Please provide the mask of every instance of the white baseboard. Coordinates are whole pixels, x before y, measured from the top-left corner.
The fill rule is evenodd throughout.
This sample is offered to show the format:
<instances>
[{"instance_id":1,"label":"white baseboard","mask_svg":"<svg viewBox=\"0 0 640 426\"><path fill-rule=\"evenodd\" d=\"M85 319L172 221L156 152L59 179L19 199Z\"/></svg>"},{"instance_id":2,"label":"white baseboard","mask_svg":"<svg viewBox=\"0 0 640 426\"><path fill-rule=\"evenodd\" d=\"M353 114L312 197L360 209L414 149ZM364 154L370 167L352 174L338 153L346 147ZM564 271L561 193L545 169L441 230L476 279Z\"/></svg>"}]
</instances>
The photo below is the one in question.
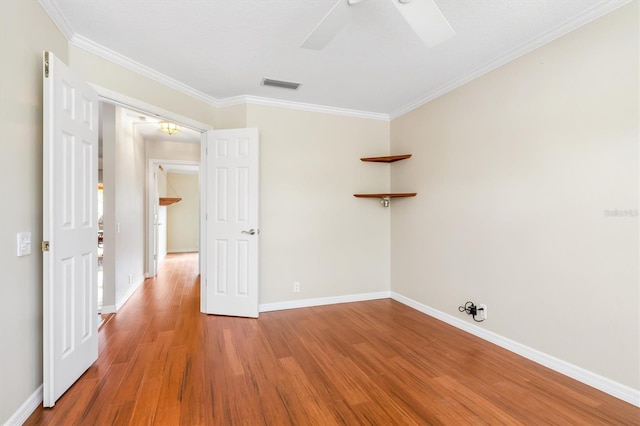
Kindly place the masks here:
<instances>
[{"instance_id":1,"label":"white baseboard","mask_svg":"<svg viewBox=\"0 0 640 426\"><path fill-rule=\"evenodd\" d=\"M197 248L188 248L184 249L169 249L168 248L167 253L186 253L199 252L199 249Z\"/></svg>"},{"instance_id":2,"label":"white baseboard","mask_svg":"<svg viewBox=\"0 0 640 426\"><path fill-rule=\"evenodd\" d=\"M614 381L542 352L524 345L428 306L394 292L384 291L383 292L367 293L321 298L307 299L263 304L259 305L259 311L264 312L343 303L390 298L439 320L497 345L553 370L572 378L640 408L640 391ZM21 426L33 412L42 402L42 384L6 422L3 426ZM144 281L142 281L131 288L119 306L120 308L128 300ZM102 313L108 313L117 312L116 306L103 306Z\"/></svg>"},{"instance_id":3,"label":"white baseboard","mask_svg":"<svg viewBox=\"0 0 640 426\"><path fill-rule=\"evenodd\" d=\"M115 310L114 312L117 312L124 305L140 286L144 283L144 279L130 286L126 293L120 300L116 301Z\"/></svg>"},{"instance_id":4,"label":"white baseboard","mask_svg":"<svg viewBox=\"0 0 640 426\"><path fill-rule=\"evenodd\" d=\"M384 292L367 293L355 294L339 296L319 298L297 300L281 302L262 304L259 305L259 312L265 312L290 309L326 305L372 300L390 298L390 291L382 291Z\"/></svg>"},{"instance_id":5,"label":"white baseboard","mask_svg":"<svg viewBox=\"0 0 640 426\"><path fill-rule=\"evenodd\" d=\"M22 425L35 410L39 407L43 400L43 387L41 384L37 389L22 405L4 424L4 426L18 426Z\"/></svg>"},{"instance_id":6,"label":"white baseboard","mask_svg":"<svg viewBox=\"0 0 640 426\"><path fill-rule=\"evenodd\" d=\"M640 407L640 391L602 376L517 342L448 314L391 291L391 298L399 302L453 326L488 341L528 359L604 392L610 395L636 406Z\"/></svg>"}]
</instances>

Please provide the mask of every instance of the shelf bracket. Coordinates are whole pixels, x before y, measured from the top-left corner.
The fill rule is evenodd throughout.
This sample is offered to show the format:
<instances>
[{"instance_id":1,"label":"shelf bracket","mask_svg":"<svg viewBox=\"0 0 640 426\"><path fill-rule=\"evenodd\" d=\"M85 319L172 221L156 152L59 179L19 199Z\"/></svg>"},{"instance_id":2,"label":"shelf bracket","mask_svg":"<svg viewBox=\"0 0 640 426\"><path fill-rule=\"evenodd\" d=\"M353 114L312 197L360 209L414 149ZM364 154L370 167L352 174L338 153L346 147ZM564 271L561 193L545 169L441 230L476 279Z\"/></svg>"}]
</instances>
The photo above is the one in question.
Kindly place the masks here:
<instances>
[{"instance_id":1,"label":"shelf bracket","mask_svg":"<svg viewBox=\"0 0 640 426\"><path fill-rule=\"evenodd\" d=\"M380 202L383 206L384 207L389 207L390 203L390 198L386 197L382 197L380 200Z\"/></svg>"}]
</instances>

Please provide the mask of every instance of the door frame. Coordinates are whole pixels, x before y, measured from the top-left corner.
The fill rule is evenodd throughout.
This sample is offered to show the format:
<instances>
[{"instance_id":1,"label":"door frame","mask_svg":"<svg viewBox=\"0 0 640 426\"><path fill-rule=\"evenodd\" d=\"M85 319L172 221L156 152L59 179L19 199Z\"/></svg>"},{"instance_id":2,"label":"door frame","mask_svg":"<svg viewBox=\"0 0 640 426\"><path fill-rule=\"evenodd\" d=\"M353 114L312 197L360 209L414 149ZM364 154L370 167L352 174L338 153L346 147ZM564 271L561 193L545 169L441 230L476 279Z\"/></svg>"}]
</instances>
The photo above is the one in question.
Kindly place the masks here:
<instances>
[{"instance_id":1,"label":"door frame","mask_svg":"<svg viewBox=\"0 0 640 426\"><path fill-rule=\"evenodd\" d=\"M213 130L213 126L167 110L95 84L89 83L98 93L100 102L105 102L149 115L154 115L190 128L201 133L200 150L201 154L200 169L200 253L199 258L200 282L205 284L207 279L206 260L207 256L206 249L207 236L206 217L207 170L205 161L207 153L207 131ZM200 292L201 312L206 312L206 289L205 285L201 285Z\"/></svg>"},{"instance_id":2,"label":"door frame","mask_svg":"<svg viewBox=\"0 0 640 426\"><path fill-rule=\"evenodd\" d=\"M198 174L201 175L202 166L202 162L182 160L149 159L148 163L147 188L147 253L148 271L144 274L148 278L152 278L158 273L155 269L154 248L157 243L157 239L155 235L155 217L154 213L156 200L154 196L156 189L156 183L154 175L156 169L158 165L181 165L194 166L198 167ZM199 241L199 256L202 257L202 241ZM200 204L200 216L203 212L202 200L199 200ZM199 238L202 239L202 233L200 232ZM199 176L201 186L202 181ZM201 222L198 226L202 226Z\"/></svg>"}]
</instances>

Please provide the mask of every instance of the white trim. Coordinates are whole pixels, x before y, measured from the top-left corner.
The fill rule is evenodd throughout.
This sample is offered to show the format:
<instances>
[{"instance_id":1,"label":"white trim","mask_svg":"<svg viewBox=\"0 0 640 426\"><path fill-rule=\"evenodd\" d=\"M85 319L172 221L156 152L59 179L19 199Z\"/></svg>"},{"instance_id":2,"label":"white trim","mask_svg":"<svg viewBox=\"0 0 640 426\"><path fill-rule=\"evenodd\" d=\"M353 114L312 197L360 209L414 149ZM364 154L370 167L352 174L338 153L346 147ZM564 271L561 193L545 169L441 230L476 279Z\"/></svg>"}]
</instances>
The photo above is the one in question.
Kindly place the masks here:
<instances>
[{"instance_id":1,"label":"white trim","mask_svg":"<svg viewBox=\"0 0 640 426\"><path fill-rule=\"evenodd\" d=\"M190 253L199 252L199 249L197 248L187 248L183 249L169 249L168 248L167 253Z\"/></svg>"},{"instance_id":2,"label":"white trim","mask_svg":"<svg viewBox=\"0 0 640 426\"><path fill-rule=\"evenodd\" d=\"M536 38L523 43L515 48L505 55L493 60L471 72L448 82L408 104L389 114L391 120L395 119L435 99L512 61L542 46L567 34L590 22L603 16L632 1L633 0L615 0L602 4L600 4L586 11L580 15L559 25Z\"/></svg>"},{"instance_id":3,"label":"white trim","mask_svg":"<svg viewBox=\"0 0 640 426\"><path fill-rule=\"evenodd\" d=\"M18 426L22 425L35 410L39 407L43 400L43 387L41 384L36 390L19 408L4 424L4 426Z\"/></svg>"},{"instance_id":4,"label":"white trim","mask_svg":"<svg viewBox=\"0 0 640 426\"><path fill-rule=\"evenodd\" d=\"M115 312L119 311L130 298L141 286L144 283L145 279L143 279L136 283L131 285L123 297L119 298L121 299L117 301L115 306L116 308ZM103 312L105 312L103 307Z\"/></svg>"},{"instance_id":5,"label":"white trim","mask_svg":"<svg viewBox=\"0 0 640 426\"><path fill-rule=\"evenodd\" d=\"M259 97L255 96L239 96L226 99L219 102L219 106L229 106L243 103L255 105L260 105L284 108L292 109L302 111L306 111L359 118L386 121L390 121L390 115L383 113L371 112L313 104Z\"/></svg>"},{"instance_id":6,"label":"white trim","mask_svg":"<svg viewBox=\"0 0 640 426\"><path fill-rule=\"evenodd\" d=\"M49 16L53 22L58 28L66 39L69 40L73 37L74 32L71 26L58 6L53 0L38 0L41 6Z\"/></svg>"},{"instance_id":7,"label":"white trim","mask_svg":"<svg viewBox=\"0 0 640 426\"><path fill-rule=\"evenodd\" d=\"M397 293L391 291L391 298L401 303L462 330L488 341L528 359L574 379L633 405L640 407L640 391L602 376L570 363L507 338L461 319L440 311Z\"/></svg>"},{"instance_id":8,"label":"white trim","mask_svg":"<svg viewBox=\"0 0 640 426\"><path fill-rule=\"evenodd\" d=\"M259 312L265 312L300 308L327 305L373 300L389 298L391 293L388 291L381 291L383 292L365 293L355 294L339 296L319 298L297 300L280 302L263 304L259 304Z\"/></svg>"},{"instance_id":9,"label":"white trim","mask_svg":"<svg viewBox=\"0 0 640 426\"><path fill-rule=\"evenodd\" d=\"M200 250L199 259L200 281L200 311L203 313L207 312L207 255L207 193L208 189L207 185L208 179L207 169L208 161L208 147L213 130L208 130L201 133L201 144L199 183L200 189L199 226L199 246Z\"/></svg>"},{"instance_id":10,"label":"white trim","mask_svg":"<svg viewBox=\"0 0 640 426\"><path fill-rule=\"evenodd\" d=\"M89 83L99 94L99 100L148 115L153 115L171 121L199 132L205 132L213 128L211 125L204 123L156 106L101 86L95 84Z\"/></svg>"},{"instance_id":11,"label":"white trim","mask_svg":"<svg viewBox=\"0 0 640 426\"><path fill-rule=\"evenodd\" d=\"M174 79L163 74L151 68L137 62L117 52L107 48L87 38L76 33L69 39L69 43L132 71L142 75L164 85L195 98L210 105L217 106L218 100Z\"/></svg>"}]
</instances>

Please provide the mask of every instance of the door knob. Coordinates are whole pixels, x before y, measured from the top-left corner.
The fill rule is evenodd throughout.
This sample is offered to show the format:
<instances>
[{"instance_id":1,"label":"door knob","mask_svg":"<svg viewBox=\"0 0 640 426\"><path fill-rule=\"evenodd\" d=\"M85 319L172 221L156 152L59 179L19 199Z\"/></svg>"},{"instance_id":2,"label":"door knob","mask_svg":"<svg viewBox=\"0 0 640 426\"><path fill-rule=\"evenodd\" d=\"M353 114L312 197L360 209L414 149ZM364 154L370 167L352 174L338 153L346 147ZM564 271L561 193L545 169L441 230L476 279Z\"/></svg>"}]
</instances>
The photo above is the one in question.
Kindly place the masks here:
<instances>
[{"instance_id":1,"label":"door knob","mask_svg":"<svg viewBox=\"0 0 640 426\"><path fill-rule=\"evenodd\" d=\"M259 234L259 230L253 229L249 229L251 230L243 230L241 231L242 233L252 235Z\"/></svg>"}]
</instances>

